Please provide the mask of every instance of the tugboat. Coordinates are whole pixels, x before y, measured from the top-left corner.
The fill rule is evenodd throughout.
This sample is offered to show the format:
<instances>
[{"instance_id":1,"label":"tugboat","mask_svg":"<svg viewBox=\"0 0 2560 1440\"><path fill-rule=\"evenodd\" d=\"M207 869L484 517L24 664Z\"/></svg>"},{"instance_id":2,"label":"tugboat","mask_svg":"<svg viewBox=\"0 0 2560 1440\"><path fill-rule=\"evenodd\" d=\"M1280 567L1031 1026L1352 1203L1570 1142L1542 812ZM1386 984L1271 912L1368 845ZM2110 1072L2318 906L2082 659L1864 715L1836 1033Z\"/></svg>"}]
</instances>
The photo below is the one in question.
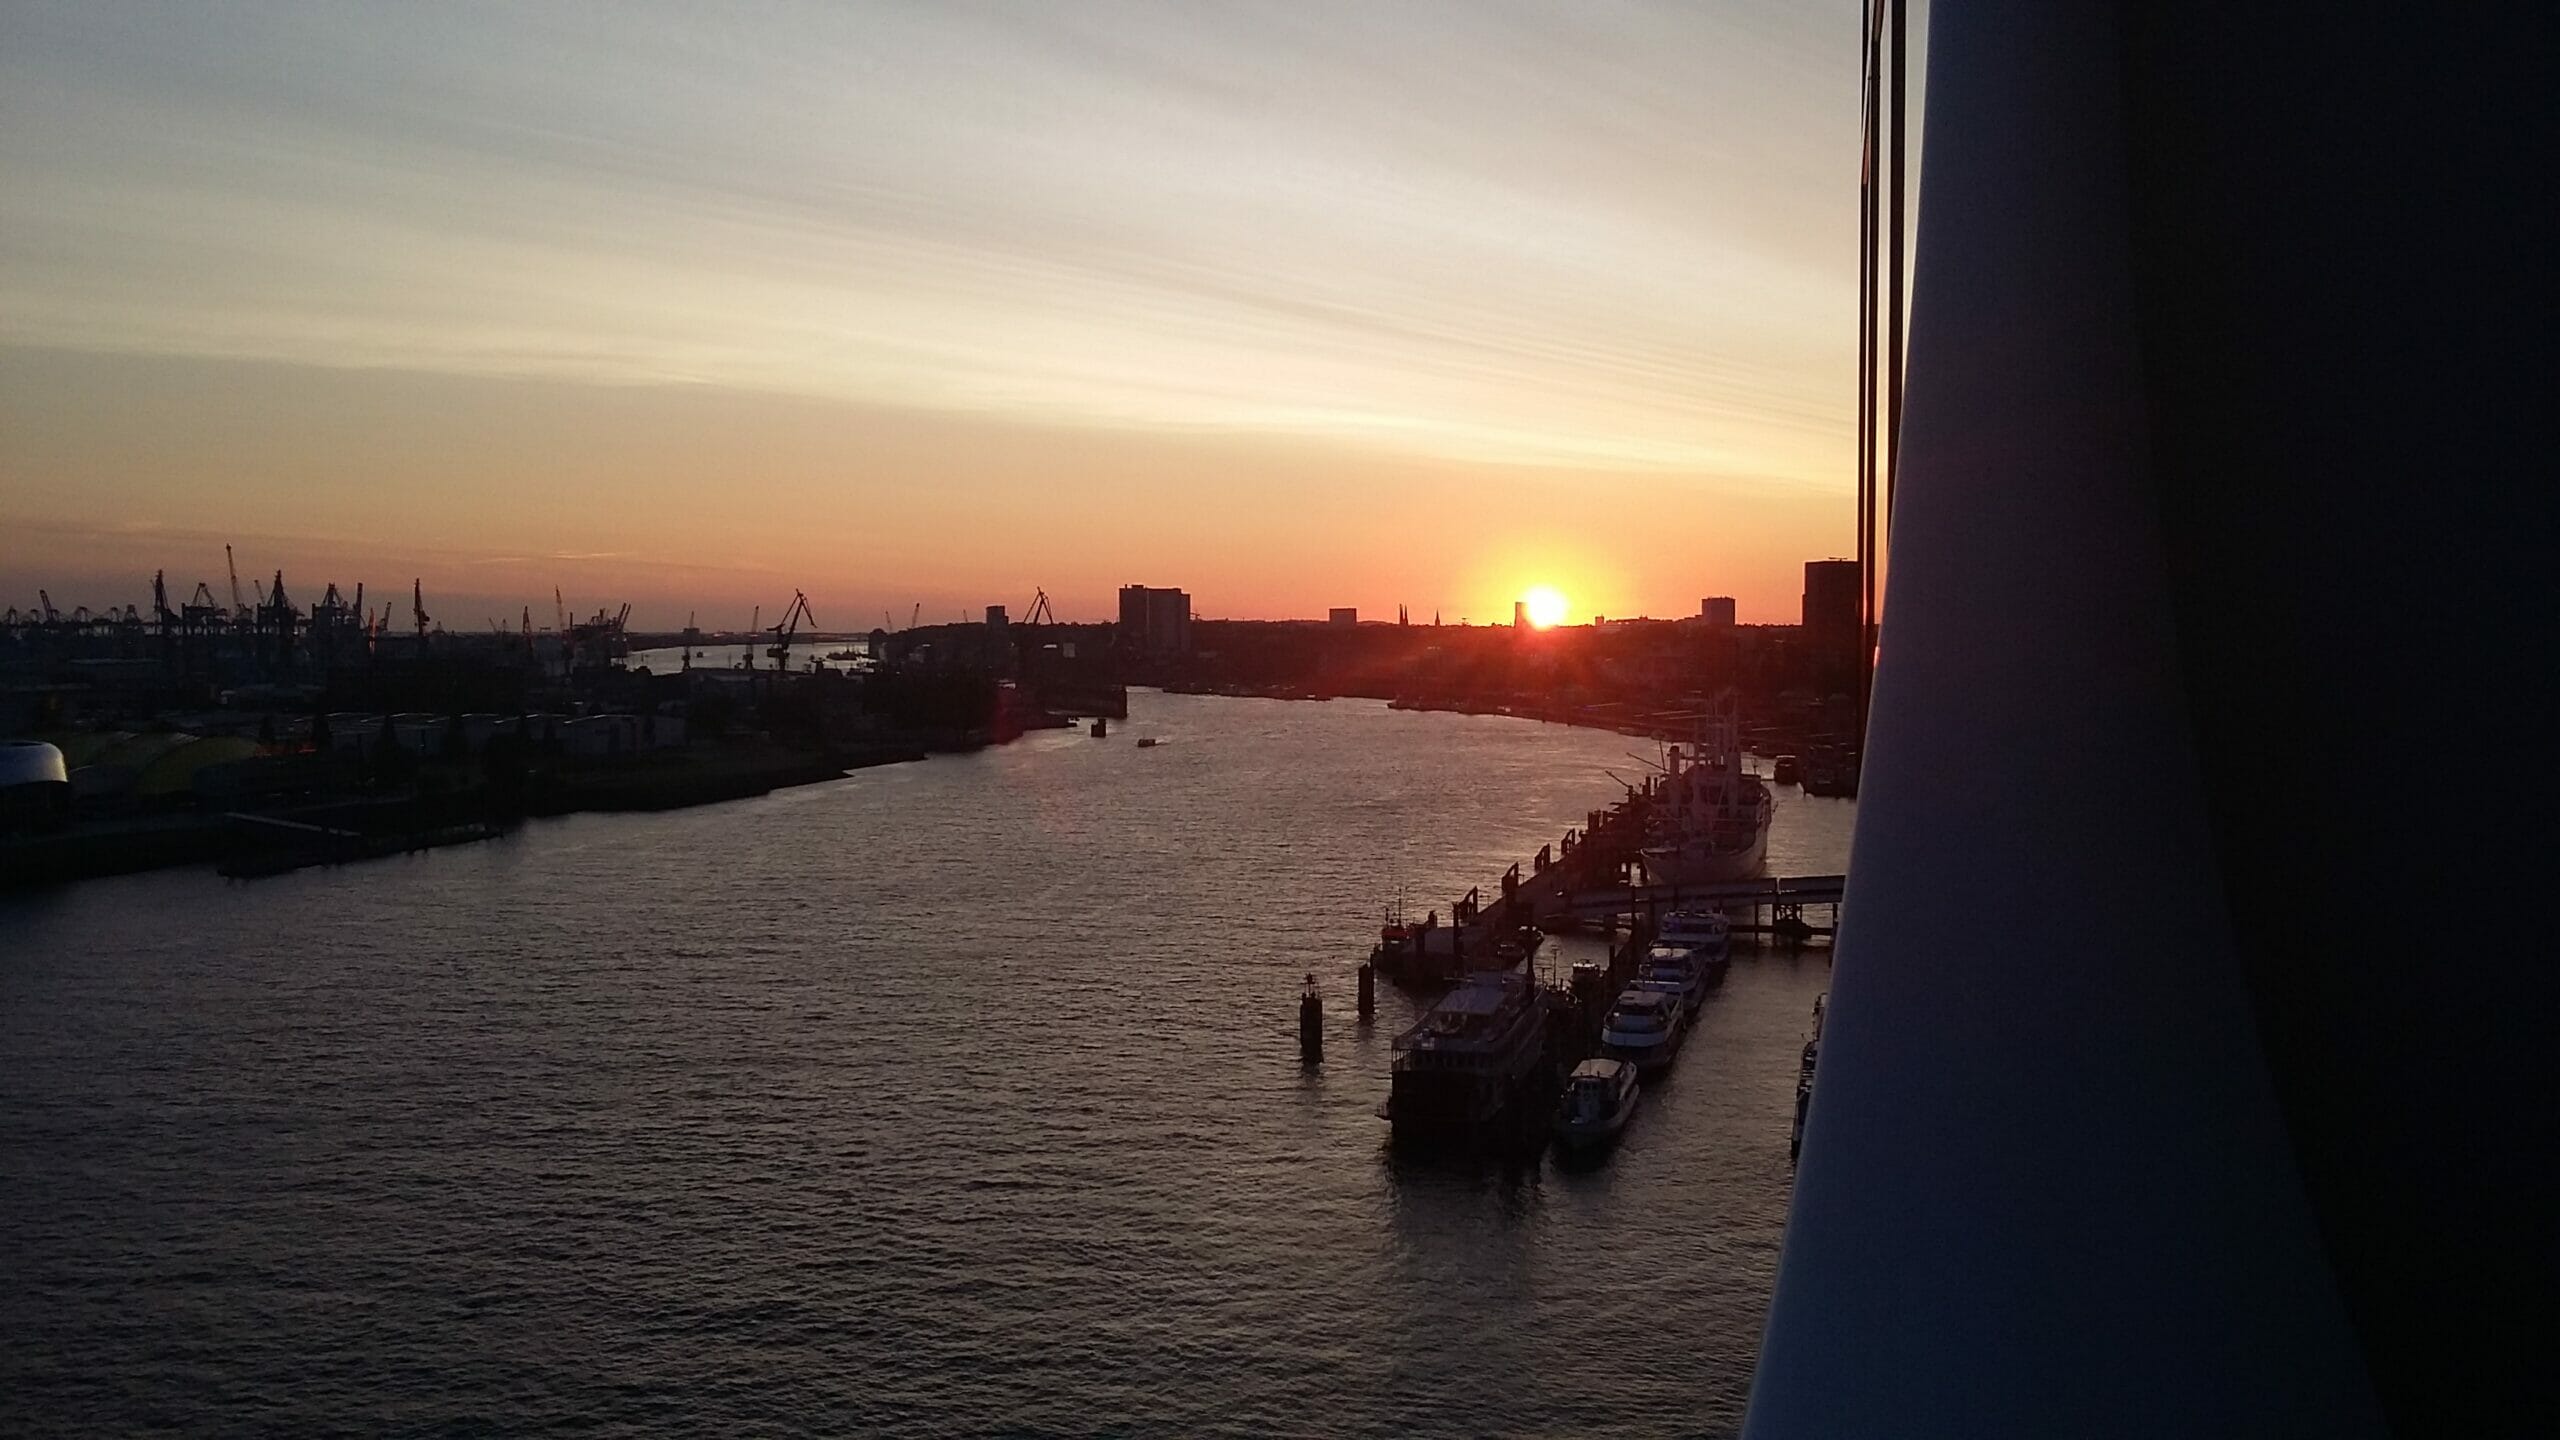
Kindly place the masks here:
<instances>
[{"instance_id":1,"label":"tugboat","mask_svg":"<svg viewBox=\"0 0 2560 1440\"><path fill-rule=\"evenodd\" d=\"M1621 1061L1601 1058L1581 1061L1567 1081L1555 1138L1559 1146L1567 1151L1597 1149L1616 1139L1632 1116L1639 1092L1635 1068Z\"/></svg>"},{"instance_id":2,"label":"tugboat","mask_svg":"<svg viewBox=\"0 0 2560 1440\"><path fill-rule=\"evenodd\" d=\"M1545 1057L1546 1009L1543 994L1529 977L1518 973L1487 971L1469 975L1395 1041L1390 1095L1379 1111L1391 1124L1394 1142L1407 1145L1463 1143L1496 1137L1507 1123L1521 1120L1520 1107Z\"/></svg>"},{"instance_id":3,"label":"tugboat","mask_svg":"<svg viewBox=\"0 0 2560 1440\"><path fill-rule=\"evenodd\" d=\"M1401 900L1384 912L1378 940L1371 953L1370 964L1376 973L1398 982L1416 982L1426 979L1426 948L1428 936L1439 927L1436 910L1428 913L1422 922L1410 922Z\"/></svg>"}]
</instances>

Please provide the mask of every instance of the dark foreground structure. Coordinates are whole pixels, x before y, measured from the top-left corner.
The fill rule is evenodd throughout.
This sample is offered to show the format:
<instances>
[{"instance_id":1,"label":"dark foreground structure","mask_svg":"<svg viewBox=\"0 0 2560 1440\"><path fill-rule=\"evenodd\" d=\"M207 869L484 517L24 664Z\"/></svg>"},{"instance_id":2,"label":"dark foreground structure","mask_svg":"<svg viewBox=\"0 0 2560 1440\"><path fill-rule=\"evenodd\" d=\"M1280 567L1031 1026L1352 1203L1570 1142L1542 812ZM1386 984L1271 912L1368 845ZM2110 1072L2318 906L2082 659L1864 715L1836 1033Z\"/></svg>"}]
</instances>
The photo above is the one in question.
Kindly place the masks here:
<instances>
[{"instance_id":1,"label":"dark foreground structure","mask_svg":"<svg viewBox=\"0 0 2560 1440\"><path fill-rule=\"evenodd\" d=\"M2544 20L2527 6L2269 11L2185 1L1942 0L1930 13L1923 194L1886 628L1823 1061L1748 1428L1754 1436L2551 1434L2555 1269L2552 941L2533 904L2551 849L2541 746L2551 720L2549 404L2548 244L2531 171L2553 138ZM1944 946L1993 876L2050 923ZM2442 897L2511 896L2448 928ZM2447 750L2495 777L2430 764Z\"/></svg>"}]
</instances>

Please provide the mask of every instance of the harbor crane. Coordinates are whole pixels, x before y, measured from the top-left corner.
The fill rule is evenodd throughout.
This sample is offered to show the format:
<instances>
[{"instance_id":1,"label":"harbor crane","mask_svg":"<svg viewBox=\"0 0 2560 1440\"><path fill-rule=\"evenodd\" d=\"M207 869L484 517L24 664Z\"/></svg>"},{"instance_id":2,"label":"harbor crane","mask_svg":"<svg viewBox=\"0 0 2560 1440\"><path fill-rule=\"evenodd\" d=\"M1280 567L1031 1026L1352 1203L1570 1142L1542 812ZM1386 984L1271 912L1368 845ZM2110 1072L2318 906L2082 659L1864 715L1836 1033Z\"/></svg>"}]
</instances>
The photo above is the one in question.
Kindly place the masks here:
<instances>
[{"instance_id":1,"label":"harbor crane","mask_svg":"<svg viewBox=\"0 0 2560 1440\"><path fill-rule=\"evenodd\" d=\"M152 584L153 614L158 644L157 649L164 665L168 662L174 645L177 615L169 605L164 570L155 570Z\"/></svg>"},{"instance_id":2,"label":"harbor crane","mask_svg":"<svg viewBox=\"0 0 2560 1440\"><path fill-rule=\"evenodd\" d=\"M1044 588L1035 587L1035 599L1025 610L1022 618L1014 628L1015 662L1017 673L1027 676L1035 666L1043 650L1043 626L1055 626L1058 622Z\"/></svg>"},{"instance_id":3,"label":"harbor crane","mask_svg":"<svg viewBox=\"0 0 2560 1440\"><path fill-rule=\"evenodd\" d=\"M418 645L423 652L426 643L427 631L430 617L423 607L422 588L422 579L413 577L413 618Z\"/></svg>"},{"instance_id":4,"label":"harbor crane","mask_svg":"<svg viewBox=\"0 0 2560 1440\"><path fill-rule=\"evenodd\" d=\"M236 618L251 613L240 583L232 546L226 542L225 548L233 613Z\"/></svg>"},{"instance_id":5,"label":"harbor crane","mask_svg":"<svg viewBox=\"0 0 2560 1440\"><path fill-rule=\"evenodd\" d=\"M805 619L814 633L818 625L803 592L795 590L793 603L786 609L783 621L766 630L775 637L775 642L766 652L773 661L777 677L789 670L788 656L791 645L797 634L800 622Z\"/></svg>"}]
</instances>

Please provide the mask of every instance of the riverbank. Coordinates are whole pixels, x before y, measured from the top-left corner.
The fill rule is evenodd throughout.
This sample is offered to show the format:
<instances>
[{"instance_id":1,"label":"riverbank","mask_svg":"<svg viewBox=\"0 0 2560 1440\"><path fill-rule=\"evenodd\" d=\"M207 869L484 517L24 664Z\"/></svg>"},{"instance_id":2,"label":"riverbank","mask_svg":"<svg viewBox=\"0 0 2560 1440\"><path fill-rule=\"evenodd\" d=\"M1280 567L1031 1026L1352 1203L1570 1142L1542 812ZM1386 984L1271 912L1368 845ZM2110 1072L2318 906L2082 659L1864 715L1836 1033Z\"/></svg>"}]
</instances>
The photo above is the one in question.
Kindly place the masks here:
<instances>
[{"instance_id":1,"label":"riverbank","mask_svg":"<svg viewBox=\"0 0 2560 1440\"><path fill-rule=\"evenodd\" d=\"M340 863L494 837L526 817L593 812L646 812L720 803L837 779L857 769L927 758L924 748L885 741L810 752L759 743L713 745L651 754L620 763L533 773L517 788L477 782L447 786L448 775L430 774L419 787L390 795L326 795L257 810L192 810L80 820L65 830L0 839L0 889L32 888L180 866L217 865L242 879L325 863Z\"/></svg>"},{"instance_id":2,"label":"riverbank","mask_svg":"<svg viewBox=\"0 0 2560 1440\"><path fill-rule=\"evenodd\" d=\"M1354 689L1336 693L1294 684L1174 684L1161 687L1165 694L1290 701L1322 701L1342 698L1384 701L1391 710L1515 718L1585 729L1602 730L1637 739L1681 741L1691 736L1710 700L1699 696L1669 707L1616 701L1576 702L1520 694L1504 695L1479 692ZM1825 769L1842 777L1816 793L1854 796L1858 749L1817 718L1746 715L1740 730L1745 749L1764 758L1792 755L1823 762Z\"/></svg>"},{"instance_id":3,"label":"riverbank","mask_svg":"<svg viewBox=\"0 0 2560 1440\"><path fill-rule=\"evenodd\" d=\"M895 1435L1120 1429L1149 1435L1306 1432L1300 1376L1327 1380L1325 1429L1463 1438L1497 1405L1511 1430L1555 1434L1732 1433L1738 1422L1787 1211L1789 1133L1807 1017L1830 978L1822 951L1740 950L1669 1081L1649 1092L1606 1163L1485 1165L1396 1154L1376 1113L1414 998L1383 984L1369 1025L1354 1013L1355 972L1396 892L1441 907L1618 795L1629 742L1598 731L1387 711L1381 703L1285 706L1145 694L1103 740L1061 733L734 804L530 823L503 842L250 884L183 869L0 900L0 950L11 958L0 1057L17 1083L0 1125L24 1198L0 1216L10 1260L11 1405L77 1432L126 1433L178 1412L210 1430L360 1431L395 1406L410 1429L468 1429L497 1413L546 1424L731 1434L806 1427ZM1838 870L1855 807L1788 797L1772 829L1773 872ZM1679 1366L1592 1365L1586 1340L1635 1314L1697 1342ZM1323 1064L1301 1067L1293 1022L1310 972L1328 1011ZM1665 1233L1695 1244L1697 1264L1626 1266ZM238 1263L204 1268L205 1235L240 1236ZM1550 965L1598 944L1577 934L1549 941ZM662 1354L672 1324L697 1351Z\"/></svg>"}]
</instances>

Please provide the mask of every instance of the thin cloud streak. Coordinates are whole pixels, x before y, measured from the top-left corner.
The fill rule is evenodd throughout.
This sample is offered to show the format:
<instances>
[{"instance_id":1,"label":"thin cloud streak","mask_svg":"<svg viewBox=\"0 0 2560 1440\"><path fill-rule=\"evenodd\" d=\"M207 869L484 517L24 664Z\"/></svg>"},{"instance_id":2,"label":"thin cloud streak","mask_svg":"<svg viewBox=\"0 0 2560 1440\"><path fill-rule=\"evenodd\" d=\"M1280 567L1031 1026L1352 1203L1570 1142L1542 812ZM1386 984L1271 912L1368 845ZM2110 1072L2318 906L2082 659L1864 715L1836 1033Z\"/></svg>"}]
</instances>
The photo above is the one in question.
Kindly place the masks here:
<instances>
[{"instance_id":1,"label":"thin cloud streak","mask_svg":"<svg viewBox=\"0 0 2560 1440\"><path fill-rule=\"evenodd\" d=\"M1779 475L1829 485L1840 432L1839 104L1855 81L1791 6L831 6L779 4L742 19L689 6L171 9L17 6L0 35L0 340L22 345L628 384L680 383L1100 427L1293 434L1472 461Z\"/></svg>"}]
</instances>

